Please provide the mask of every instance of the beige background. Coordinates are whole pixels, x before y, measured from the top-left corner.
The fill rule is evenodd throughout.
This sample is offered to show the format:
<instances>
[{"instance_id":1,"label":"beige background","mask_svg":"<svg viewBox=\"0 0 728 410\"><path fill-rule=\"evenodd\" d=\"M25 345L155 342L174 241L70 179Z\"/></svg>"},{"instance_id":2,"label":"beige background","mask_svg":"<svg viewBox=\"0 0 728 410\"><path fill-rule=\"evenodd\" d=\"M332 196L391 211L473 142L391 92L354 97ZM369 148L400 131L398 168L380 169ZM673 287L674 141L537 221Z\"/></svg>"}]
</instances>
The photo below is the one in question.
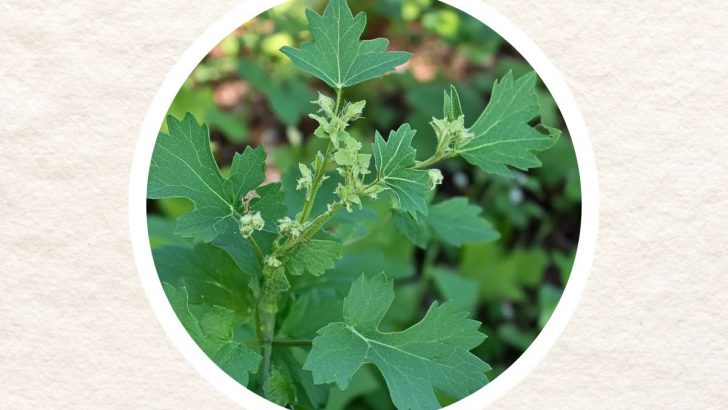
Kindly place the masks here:
<instances>
[{"instance_id":1,"label":"beige background","mask_svg":"<svg viewBox=\"0 0 728 410\"><path fill-rule=\"evenodd\" d=\"M228 408L234 405L196 373L166 337L151 310L138 279L129 242L127 192L133 150L146 110L167 72L196 37L238 3L233 0L207 2L183 0L113 2L9 0L0 1L0 123L3 131L0 160L0 409L53 407L104 408ZM538 368L494 406L500 408L728 408L728 254L726 247L728 220L728 103L728 5L723 1L500 1L490 3L530 35L561 70L584 114L597 158L601 196L601 218L597 252L587 289L568 328Z\"/></svg>"}]
</instances>

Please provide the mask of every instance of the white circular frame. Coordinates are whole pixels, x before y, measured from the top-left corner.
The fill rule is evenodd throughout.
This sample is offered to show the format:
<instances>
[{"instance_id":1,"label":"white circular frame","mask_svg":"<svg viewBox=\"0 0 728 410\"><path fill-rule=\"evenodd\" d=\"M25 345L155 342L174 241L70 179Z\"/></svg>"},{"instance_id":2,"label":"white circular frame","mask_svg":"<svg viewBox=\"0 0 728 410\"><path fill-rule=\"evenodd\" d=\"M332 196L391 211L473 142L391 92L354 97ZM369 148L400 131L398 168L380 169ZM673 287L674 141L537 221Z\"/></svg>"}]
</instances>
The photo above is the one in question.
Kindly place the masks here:
<instances>
[{"instance_id":1,"label":"white circular frame","mask_svg":"<svg viewBox=\"0 0 728 410\"><path fill-rule=\"evenodd\" d=\"M526 376L543 358L562 332L573 313L585 286L595 250L598 225L598 193L596 165L585 124L572 95L558 71L533 41L522 31L501 14L481 1L465 0L440 0L463 11L487 25L513 46L537 72L548 88L562 113L572 138L578 161L582 196L582 214L579 241L571 275L556 309L544 328L524 353L500 375L480 390L447 408L451 409L464 409L483 408L502 396ZM235 29L260 14L289 0L256 1L246 0L214 24L197 39L174 66L156 94L142 126L134 156L130 183L129 214L132 245L141 281L155 313L173 343L198 372L228 397L245 409L282 409L242 386L223 371L200 349L180 323L166 297L156 271L152 256L147 228L146 189L150 162L159 128L175 95L193 70L210 50Z\"/></svg>"}]
</instances>

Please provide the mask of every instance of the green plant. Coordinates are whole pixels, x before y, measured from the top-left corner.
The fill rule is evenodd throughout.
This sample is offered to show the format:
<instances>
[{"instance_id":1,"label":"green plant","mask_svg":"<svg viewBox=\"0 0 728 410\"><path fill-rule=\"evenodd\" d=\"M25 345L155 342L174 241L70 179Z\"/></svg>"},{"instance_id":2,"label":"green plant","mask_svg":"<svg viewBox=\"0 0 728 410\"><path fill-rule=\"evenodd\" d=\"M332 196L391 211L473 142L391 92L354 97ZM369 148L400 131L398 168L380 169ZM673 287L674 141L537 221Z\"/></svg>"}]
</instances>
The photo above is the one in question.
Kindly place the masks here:
<instances>
[{"instance_id":1,"label":"green plant","mask_svg":"<svg viewBox=\"0 0 728 410\"><path fill-rule=\"evenodd\" d=\"M156 249L153 256L166 293L182 324L211 359L240 383L279 404L296 408L323 408L334 383L341 392L350 390L358 374L376 367L384 378L393 404L400 409L439 408L441 401L459 400L486 384L489 366L471 351L486 339L478 322L467 318L468 304L433 302L420 322L394 333L382 328L382 321L398 297L392 279L398 272L363 274L364 266L355 267L356 276L329 278L327 274L342 256L345 246L377 232L359 229L368 209L385 208L399 230L415 244L430 251L443 244L458 247L466 243L495 240L500 235L481 215L481 208L460 197L432 204L435 190L444 180L438 164L458 157L490 174L510 176L510 167L525 170L541 165L534 152L548 149L560 135L557 129L531 123L540 114L534 72L515 79L510 72L494 84L490 101L480 116L468 127L455 86L444 92L443 115L431 121L438 142L432 155L419 161L412 143L417 132L404 123L385 138L377 132L370 148L347 131L365 113L366 101L346 101L345 88L387 74L410 59L410 53L387 51L388 39L360 40L366 24L366 14L352 15L346 0L330 0L322 15L306 10L312 40L299 48L285 47L280 50L300 69L320 79L333 89L332 97L321 93L313 103L319 108L310 116L319 124L314 135L327 143L311 163L299 163L292 187L286 190L281 183L264 184L266 167L264 147L248 148L234 156L228 175L224 176L211 153L208 127L188 114L181 120L170 116L167 121L168 133L158 137L150 168L148 198L187 197L195 207L178 218L174 234L194 239L192 246L170 244ZM457 292L459 276L432 268L423 273L422 282L432 280L451 292ZM344 281L344 292L339 291L336 282Z\"/></svg>"}]
</instances>

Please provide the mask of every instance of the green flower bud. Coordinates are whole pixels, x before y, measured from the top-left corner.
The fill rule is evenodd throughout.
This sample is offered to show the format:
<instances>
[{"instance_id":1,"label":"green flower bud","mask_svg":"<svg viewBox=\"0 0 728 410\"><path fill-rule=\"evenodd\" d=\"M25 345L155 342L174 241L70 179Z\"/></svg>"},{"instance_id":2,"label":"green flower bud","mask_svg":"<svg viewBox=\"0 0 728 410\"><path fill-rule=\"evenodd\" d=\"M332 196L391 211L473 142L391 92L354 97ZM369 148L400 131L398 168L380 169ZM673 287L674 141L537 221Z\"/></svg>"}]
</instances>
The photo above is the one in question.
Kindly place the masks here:
<instances>
[{"instance_id":1,"label":"green flower bud","mask_svg":"<svg viewBox=\"0 0 728 410\"><path fill-rule=\"evenodd\" d=\"M435 189L438 185L442 184L444 178L440 170L435 168L433 169L429 169L428 171L428 175L430 179L431 187L431 189Z\"/></svg>"},{"instance_id":2,"label":"green flower bud","mask_svg":"<svg viewBox=\"0 0 728 410\"><path fill-rule=\"evenodd\" d=\"M281 234L286 236L290 236L293 238L298 238L305 229L308 224L303 224L296 220L294 220L288 217L278 220L278 227Z\"/></svg>"},{"instance_id":3,"label":"green flower bud","mask_svg":"<svg viewBox=\"0 0 728 410\"><path fill-rule=\"evenodd\" d=\"M335 116L334 110L336 105L335 100L331 98L319 92L317 100L311 102L316 105L320 108L320 111L327 115L330 118Z\"/></svg>"},{"instance_id":4,"label":"green flower bud","mask_svg":"<svg viewBox=\"0 0 728 410\"><path fill-rule=\"evenodd\" d=\"M444 152L451 152L455 147L464 143L468 140L473 137L473 133L466 128L464 122L464 116L460 115L456 120L450 120L447 118L439 119L433 118L431 125L435 131L438 142L438 146L441 147Z\"/></svg>"},{"instance_id":5,"label":"green flower bud","mask_svg":"<svg viewBox=\"0 0 728 410\"><path fill-rule=\"evenodd\" d=\"M249 238L255 231L261 231L264 227L265 223L260 214L260 212L255 212L254 214L248 213L244 214L240 219L239 223L240 227L240 232L245 238Z\"/></svg>"},{"instance_id":6,"label":"green flower bud","mask_svg":"<svg viewBox=\"0 0 728 410\"><path fill-rule=\"evenodd\" d=\"M299 163L299 169L301 173L301 177L297 181L297 190L305 189L310 190L313 184L313 178L312 171L305 164Z\"/></svg>"},{"instance_id":7,"label":"green flower bud","mask_svg":"<svg viewBox=\"0 0 728 410\"><path fill-rule=\"evenodd\" d=\"M339 184L336 189L335 192L345 206L348 212L353 212L353 205L357 205L361 206L361 200L354 187L346 185Z\"/></svg>"},{"instance_id":8,"label":"green flower bud","mask_svg":"<svg viewBox=\"0 0 728 410\"><path fill-rule=\"evenodd\" d=\"M282 265L281 261L274 257L268 254L265 258L265 265L269 266L274 268L279 267Z\"/></svg>"},{"instance_id":9,"label":"green flower bud","mask_svg":"<svg viewBox=\"0 0 728 410\"><path fill-rule=\"evenodd\" d=\"M360 118L366 105L366 101L357 101L359 102L349 103L346 104L342 118L344 122L348 123L349 122Z\"/></svg>"}]
</instances>

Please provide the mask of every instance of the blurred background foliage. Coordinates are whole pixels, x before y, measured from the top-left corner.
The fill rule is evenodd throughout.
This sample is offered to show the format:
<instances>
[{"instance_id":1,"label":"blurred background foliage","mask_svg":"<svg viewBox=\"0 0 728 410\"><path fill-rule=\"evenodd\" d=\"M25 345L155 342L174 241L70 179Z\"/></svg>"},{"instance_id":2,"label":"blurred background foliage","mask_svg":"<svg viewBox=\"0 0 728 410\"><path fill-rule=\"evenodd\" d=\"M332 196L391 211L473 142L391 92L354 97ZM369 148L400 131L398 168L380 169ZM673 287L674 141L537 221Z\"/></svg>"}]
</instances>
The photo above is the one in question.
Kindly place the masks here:
<instances>
[{"instance_id":1,"label":"blurred background foliage","mask_svg":"<svg viewBox=\"0 0 728 410\"><path fill-rule=\"evenodd\" d=\"M463 161L453 160L442 165L445 182L437 194L439 200L454 196L466 196L484 208L484 214L502 234L499 240L456 247L431 241L422 248L412 245L398 230L398 224L388 204L372 204L372 208L338 218L359 218L352 232L334 232L346 243L345 256L328 276L337 278L341 286L337 291L346 294L350 281L363 271L372 274L384 271L396 279L397 298L383 326L393 331L416 323L433 300L453 300L479 320L488 339L474 352L493 367L490 378L496 377L517 359L539 333L554 310L570 274L579 235L581 203L579 175L575 154L564 121L548 90L540 83L541 122L566 131L555 147L540 155L544 166L527 173L515 172L512 178L487 175ZM322 9L323 1L293 0L265 13L231 33L200 62L178 93L168 113L181 118L188 111L210 126L213 150L224 173L234 154L248 146L264 145L268 154L268 182L281 180L294 191L289 197L293 215L297 210L294 174L285 172L300 161L310 161L325 141L310 137L317 124L307 117L317 92L332 93L324 84L296 69L278 49L285 45L297 45L308 39L304 8ZM354 12L367 11L368 23L364 38L387 37L392 49L413 52L414 58L394 74L347 89L347 100L367 100L366 117L354 123L350 133L362 140L372 141L375 129L384 134L406 121L419 131L414 142L421 160L434 151L436 139L428 121L442 113L442 91L452 83L459 91L469 126L486 106L493 81L512 69L517 78L533 68L502 38L479 21L447 5L431 0L359 0L350 3ZM343 393L334 388L327 409L391 407L379 374L367 368L357 374L350 389ZM191 208L184 198L149 201L149 228L152 247L186 241L173 235L174 219Z\"/></svg>"}]
</instances>

